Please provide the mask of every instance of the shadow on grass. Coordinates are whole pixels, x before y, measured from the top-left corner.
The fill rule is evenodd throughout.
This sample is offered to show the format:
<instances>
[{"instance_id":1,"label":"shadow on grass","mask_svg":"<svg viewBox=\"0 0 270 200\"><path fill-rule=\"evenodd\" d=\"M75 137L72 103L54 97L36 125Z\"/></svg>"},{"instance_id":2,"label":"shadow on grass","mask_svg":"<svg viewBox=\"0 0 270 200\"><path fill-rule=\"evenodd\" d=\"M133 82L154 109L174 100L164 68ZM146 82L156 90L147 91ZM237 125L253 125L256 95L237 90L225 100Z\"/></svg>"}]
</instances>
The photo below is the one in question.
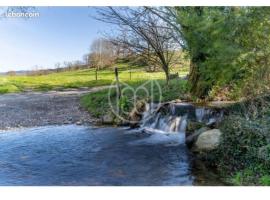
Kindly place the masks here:
<instances>
[{"instance_id":1,"label":"shadow on grass","mask_svg":"<svg viewBox=\"0 0 270 200\"><path fill-rule=\"evenodd\" d=\"M38 86L34 89L36 90L43 91L48 91L53 89L54 87L52 85L46 84L42 84Z\"/></svg>"},{"instance_id":2,"label":"shadow on grass","mask_svg":"<svg viewBox=\"0 0 270 200\"><path fill-rule=\"evenodd\" d=\"M8 93L8 89L4 88L0 88L0 94L3 94Z\"/></svg>"},{"instance_id":3,"label":"shadow on grass","mask_svg":"<svg viewBox=\"0 0 270 200\"><path fill-rule=\"evenodd\" d=\"M77 81L69 83L63 85L64 88L75 88L86 87L90 87L88 88L99 86L110 85L112 81L108 79L106 80L99 80L95 81L97 80L87 81Z\"/></svg>"}]
</instances>

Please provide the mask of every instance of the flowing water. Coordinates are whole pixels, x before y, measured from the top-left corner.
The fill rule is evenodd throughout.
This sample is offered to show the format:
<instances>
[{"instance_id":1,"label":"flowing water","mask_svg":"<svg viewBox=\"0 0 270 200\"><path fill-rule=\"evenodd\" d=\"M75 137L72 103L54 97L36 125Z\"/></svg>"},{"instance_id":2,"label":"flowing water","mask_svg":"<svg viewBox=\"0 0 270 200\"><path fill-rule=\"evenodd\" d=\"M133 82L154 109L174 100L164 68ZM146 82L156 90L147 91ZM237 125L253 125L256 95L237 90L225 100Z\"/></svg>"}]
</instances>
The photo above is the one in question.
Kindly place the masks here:
<instances>
[{"instance_id":1,"label":"flowing water","mask_svg":"<svg viewBox=\"0 0 270 200\"><path fill-rule=\"evenodd\" d=\"M180 110L172 107L173 114L164 116L159 113L152 115L149 108L145 113L142 128L133 130L127 128L99 127L91 127L71 125L61 126L51 126L9 131L4 131L0 133L0 185L94 185L130 185L134 186L139 185L143 186L148 185L218 185L223 184L216 177L212 178L212 175L207 170L195 169L192 164L192 158L185 145L185 128L187 121L190 117L190 108L184 105L186 111L177 112Z\"/></svg>"},{"instance_id":2,"label":"flowing water","mask_svg":"<svg viewBox=\"0 0 270 200\"><path fill-rule=\"evenodd\" d=\"M190 170L187 149L175 137L166 140L161 136L157 136L151 138L147 135L125 129L111 128L96 128L71 125L67 126L55 126L35 128L15 131L8 131L0 134L0 185L190 185L194 182ZM143 142L138 142L145 139L147 139ZM173 146L169 144L175 142Z\"/></svg>"}]
</instances>

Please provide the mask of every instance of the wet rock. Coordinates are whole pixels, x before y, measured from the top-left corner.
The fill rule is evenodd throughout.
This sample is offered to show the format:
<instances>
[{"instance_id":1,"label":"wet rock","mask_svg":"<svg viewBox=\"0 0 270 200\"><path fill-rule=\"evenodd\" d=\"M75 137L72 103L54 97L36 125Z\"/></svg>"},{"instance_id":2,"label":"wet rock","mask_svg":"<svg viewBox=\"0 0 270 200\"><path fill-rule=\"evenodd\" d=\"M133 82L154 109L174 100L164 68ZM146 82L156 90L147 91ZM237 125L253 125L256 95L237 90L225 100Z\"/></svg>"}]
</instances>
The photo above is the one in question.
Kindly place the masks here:
<instances>
[{"instance_id":1,"label":"wet rock","mask_svg":"<svg viewBox=\"0 0 270 200\"><path fill-rule=\"evenodd\" d=\"M214 129L216 126L217 128L217 119L216 118L213 118L209 119L209 120L207 124L206 124L209 128Z\"/></svg>"},{"instance_id":2,"label":"wet rock","mask_svg":"<svg viewBox=\"0 0 270 200\"><path fill-rule=\"evenodd\" d=\"M135 128L139 127L139 123L142 118L143 114L143 113L145 110L146 106L144 101L138 101L136 105L132 110L129 115L130 126L131 128Z\"/></svg>"},{"instance_id":3,"label":"wet rock","mask_svg":"<svg viewBox=\"0 0 270 200\"><path fill-rule=\"evenodd\" d=\"M194 148L193 146L193 151L199 152L204 151L208 151L216 149L219 145L221 140L222 132L218 129L212 129L207 131L206 131L202 133L199 135L197 140L195 143Z\"/></svg>"},{"instance_id":4,"label":"wet rock","mask_svg":"<svg viewBox=\"0 0 270 200\"><path fill-rule=\"evenodd\" d=\"M197 130L205 126L204 123L195 121L188 121L186 130L187 134L193 133Z\"/></svg>"},{"instance_id":5,"label":"wet rock","mask_svg":"<svg viewBox=\"0 0 270 200\"><path fill-rule=\"evenodd\" d=\"M192 146L196 141L200 134L202 134L202 133L207 131L210 130L208 127L203 127L197 130L193 133L187 136L186 139L186 143L188 147L192 147Z\"/></svg>"},{"instance_id":6,"label":"wet rock","mask_svg":"<svg viewBox=\"0 0 270 200\"><path fill-rule=\"evenodd\" d=\"M116 124L118 126L129 126L129 122L125 120L119 119L121 118L116 117L114 120L114 124Z\"/></svg>"},{"instance_id":7,"label":"wet rock","mask_svg":"<svg viewBox=\"0 0 270 200\"><path fill-rule=\"evenodd\" d=\"M189 119L196 119L195 112L195 108L192 104L184 102L178 100L178 102L174 101L162 103L157 109L156 112L165 115L181 116L183 116L187 115Z\"/></svg>"},{"instance_id":8,"label":"wet rock","mask_svg":"<svg viewBox=\"0 0 270 200\"><path fill-rule=\"evenodd\" d=\"M81 121L77 121L76 124L77 125L82 125L82 122Z\"/></svg>"}]
</instances>

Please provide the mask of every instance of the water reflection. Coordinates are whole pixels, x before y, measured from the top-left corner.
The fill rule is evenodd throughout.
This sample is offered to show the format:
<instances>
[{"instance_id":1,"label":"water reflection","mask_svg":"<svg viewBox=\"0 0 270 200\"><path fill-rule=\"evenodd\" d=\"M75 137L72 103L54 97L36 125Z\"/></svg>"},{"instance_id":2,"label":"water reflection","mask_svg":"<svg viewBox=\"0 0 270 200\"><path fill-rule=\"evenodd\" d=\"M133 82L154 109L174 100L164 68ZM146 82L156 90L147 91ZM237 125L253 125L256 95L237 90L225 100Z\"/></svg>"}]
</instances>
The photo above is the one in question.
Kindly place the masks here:
<instances>
[{"instance_id":1,"label":"water reflection","mask_svg":"<svg viewBox=\"0 0 270 200\"><path fill-rule=\"evenodd\" d=\"M16 131L8 131L0 134L0 185L192 185L194 179L190 172L190 167L188 153L186 148L180 141L178 137L161 140L164 136L151 136L147 134L138 133L121 128L98 128L71 125L67 126L53 126L27 129ZM148 140L151 142L139 142Z\"/></svg>"}]
</instances>

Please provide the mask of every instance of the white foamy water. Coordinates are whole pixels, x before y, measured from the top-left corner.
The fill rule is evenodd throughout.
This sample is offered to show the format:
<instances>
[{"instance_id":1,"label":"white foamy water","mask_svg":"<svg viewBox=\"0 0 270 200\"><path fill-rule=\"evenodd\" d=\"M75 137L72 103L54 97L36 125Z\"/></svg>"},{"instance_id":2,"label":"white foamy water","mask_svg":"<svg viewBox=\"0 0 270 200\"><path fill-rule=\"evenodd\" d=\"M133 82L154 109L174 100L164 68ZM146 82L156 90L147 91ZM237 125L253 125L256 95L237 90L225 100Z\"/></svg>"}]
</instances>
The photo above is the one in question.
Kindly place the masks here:
<instances>
[{"instance_id":1,"label":"white foamy water","mask_svg":"<svg viewBox=\"0 0 270 200\"><path fill-rule=\"evenodd\" d=\"M157 110L157 105L152 104L146 106L146 110L143 116L142 123L140 131L149 134L150 136L145 138L130 142L130 144L135 145L153 145L157 144L172 145L179 145L185 143L185 132L187 124L187 114L185 113L181 116L174 116L169 114L165 115L158 111ZM170 106L172 113L175 113L175 108L172 106Z\"/></svg>"},{"instance_id":2,"label":"white foamy water","mask_svg":"<svg viewBox=\"0 0 270 200\"><path fill-rule=\"evenodd\" d=\"M166 132L161 130L150 128L144 128L143 131L149 134L151 134L150 136L145 138L136 140L128 143L131 145L158 145L175 146L179 145L184 144L185 140L185 135L184 133Z\"/></svg>"}]
</instances>

